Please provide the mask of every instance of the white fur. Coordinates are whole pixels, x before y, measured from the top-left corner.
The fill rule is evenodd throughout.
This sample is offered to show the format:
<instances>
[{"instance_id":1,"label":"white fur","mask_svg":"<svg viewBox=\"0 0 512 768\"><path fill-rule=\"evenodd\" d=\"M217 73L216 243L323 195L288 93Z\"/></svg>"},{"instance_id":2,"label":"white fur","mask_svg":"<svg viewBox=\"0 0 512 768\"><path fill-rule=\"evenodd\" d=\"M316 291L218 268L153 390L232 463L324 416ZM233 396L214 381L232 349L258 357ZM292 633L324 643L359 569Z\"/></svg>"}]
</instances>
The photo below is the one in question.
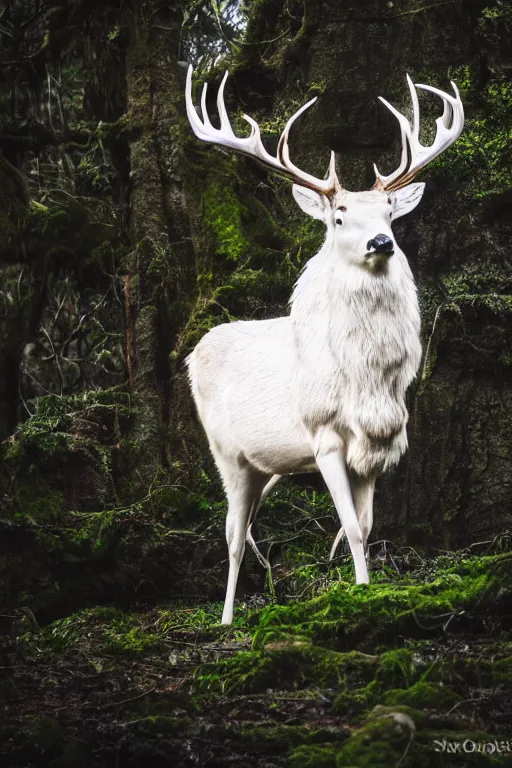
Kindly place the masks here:
<instances>
[{"instance_id":1,"label":"white fur","mask_svg":"<svg viewBox=\"0 0 512 768\"><path fill-rule=\"evenodd\" d=\"M309 189L293 186L294 199L306 213L324 221L327 231L323 247L307 264L293 291L290 316L271 320L234 322L216 327L204 336L187 360L193 395L228 497L226 530L229 552L229 575L222 622L231 624L237 578L249 525L265 496L281 475L320 470L330 491L353 556L357 583L369 582L364 550L372 526L374 481L381 472L398 461L407 446L405 392L418 371L421 354L419 335L420 321L415 284L404 253L394 243L394 255L368 254L367 243L380 233L392 238L391 219L409 212L419 202L424 185L414 184L395 193L339 191L331 200Z\"/></svg>"}]
</instances>

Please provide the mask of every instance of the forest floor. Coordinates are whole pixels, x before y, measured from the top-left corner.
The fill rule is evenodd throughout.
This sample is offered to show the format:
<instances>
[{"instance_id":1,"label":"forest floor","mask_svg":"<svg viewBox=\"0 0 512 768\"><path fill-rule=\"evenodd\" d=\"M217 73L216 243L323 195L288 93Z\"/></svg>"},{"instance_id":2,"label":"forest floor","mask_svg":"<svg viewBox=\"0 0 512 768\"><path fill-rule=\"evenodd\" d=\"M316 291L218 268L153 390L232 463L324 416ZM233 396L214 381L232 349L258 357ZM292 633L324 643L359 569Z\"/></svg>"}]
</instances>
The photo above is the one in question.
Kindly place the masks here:
<instances>
[{"instance_id":1,"label":"forest floor","mask_svg":"<svg viewBox=\"0 0 512 768\"><path fill-rule=\"evenodd\" d=\"M512 554L494 546L478 556L466 551L412 564L396 556L392 566L374 566L371 585L354 586L350 564L326 566L323 575L307 587L304 596L256 607L238 604L232 628L219 625L221 604L174 608L139 606L129 613L110 606L85 609L40 628L29 611L17 612L10 638L3 643L0 685L0 765L9 768L48 766L55 768L123 768L171 766L337 768L429 768L439 766L495 766L512 764Z\"/></svg>"}]
</instances>

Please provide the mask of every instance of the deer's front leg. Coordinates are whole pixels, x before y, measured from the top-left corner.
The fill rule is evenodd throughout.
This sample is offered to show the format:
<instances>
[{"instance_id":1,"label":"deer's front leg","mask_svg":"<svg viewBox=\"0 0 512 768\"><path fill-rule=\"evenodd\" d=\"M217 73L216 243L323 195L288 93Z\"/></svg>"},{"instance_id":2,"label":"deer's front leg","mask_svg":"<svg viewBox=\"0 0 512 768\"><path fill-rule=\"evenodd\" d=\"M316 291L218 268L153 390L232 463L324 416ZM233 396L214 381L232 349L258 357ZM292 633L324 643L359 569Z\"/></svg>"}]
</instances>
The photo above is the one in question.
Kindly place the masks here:
<instances>
[{"instance_id":1,"label":"deer's front leg","mask_svg":"<svg viewBox=\"0 0 512 768\"><path fill-rule=\"evenodd\" d=\"M343 442L337 433L329 427L325 426L317 430L313 438L313 446L317 465L326 483L339 516L340 522L348 541L354 562L356 583L369 583L369 579L363 544L363 537L354 505L347 467L344 456L344 447Z\"/></svg>"},{"instance_id":2,"label":"deer's front leg","mask_svg":"<svg viewBox=\"0 0 512 768\"><path fill-rule=\"evenodd\" d=\"M371 532L373 525L373 503L376 479L378 475L374 474L367 477L351 474L350 481L354 503L363 538L363 545L366 552L368 538Z\"/></svg>"},{"instance_id":3,"label":"deer's front leg","mask_svg":"<svg viewBox=\"0 0 512 768\"><path fill-rule=\"evenodd\" d=\"M373 526L373 502L375 486L377 475L373 474L367 477L360 476L350 472L350 484L355 508L363 539L363 545L368 563L368 557L367 542ZM344 531L341 526L330 550L329 560L333 559L340 543L344 537Z\"/></svg>"}]
</instances>

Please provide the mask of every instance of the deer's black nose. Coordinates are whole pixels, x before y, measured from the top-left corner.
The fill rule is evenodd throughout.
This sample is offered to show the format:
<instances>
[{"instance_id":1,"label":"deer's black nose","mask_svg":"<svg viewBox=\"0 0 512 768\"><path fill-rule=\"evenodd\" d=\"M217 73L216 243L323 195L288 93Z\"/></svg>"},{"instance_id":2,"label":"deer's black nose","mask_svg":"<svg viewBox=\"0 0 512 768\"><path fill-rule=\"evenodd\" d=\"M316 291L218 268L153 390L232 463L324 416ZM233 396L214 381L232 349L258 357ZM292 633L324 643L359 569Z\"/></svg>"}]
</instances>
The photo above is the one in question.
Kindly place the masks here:
<instances>
[{"instance_id":1,"label":"deer's black nose","mask_svg":"<svg viewBox=\"0 0 512 768\"><path fill-rule=\"evenodd\" d=\"M383 234L379 234L372 239L373 240L368 241L367 246L368 251L372 250L377 253L387 254L392 255L394 246L392 239Z\"/></svg>"}]
</instances>

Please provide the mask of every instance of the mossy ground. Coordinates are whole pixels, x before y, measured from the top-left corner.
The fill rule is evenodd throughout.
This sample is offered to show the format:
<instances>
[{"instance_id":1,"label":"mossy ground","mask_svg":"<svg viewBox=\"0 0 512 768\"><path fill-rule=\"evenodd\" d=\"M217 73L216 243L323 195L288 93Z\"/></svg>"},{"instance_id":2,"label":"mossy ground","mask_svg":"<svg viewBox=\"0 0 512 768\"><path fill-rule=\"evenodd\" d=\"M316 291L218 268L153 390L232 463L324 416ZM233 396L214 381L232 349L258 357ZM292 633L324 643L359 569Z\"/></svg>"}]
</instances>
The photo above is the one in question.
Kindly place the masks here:
<instances>
[{"instance_id":1,"label":"mossy ground","mask_svg":"<svg viewBox=\"0 0 512 768\"><path fill-rule=\"evenodd\" d=\"M505 765L509 755L512 678L512 642L510 616L512 554L504 552L477 557L465 551L412 567L398 555L394 559L396 570L376 569L374 584L356 588L347 577L339 583L340 566L335 566L311 590L309 599L293 598L254 609L238 604L233 627L220 626L221 603L179 608L133 606L130 611L105 606L81 611L38 629L21 611L4 646L0 693L3 712L1 757L8 766L80 766L199 765L290 766L294 768L338 766L492 766Z\"/></svg>"}]
</instances>

